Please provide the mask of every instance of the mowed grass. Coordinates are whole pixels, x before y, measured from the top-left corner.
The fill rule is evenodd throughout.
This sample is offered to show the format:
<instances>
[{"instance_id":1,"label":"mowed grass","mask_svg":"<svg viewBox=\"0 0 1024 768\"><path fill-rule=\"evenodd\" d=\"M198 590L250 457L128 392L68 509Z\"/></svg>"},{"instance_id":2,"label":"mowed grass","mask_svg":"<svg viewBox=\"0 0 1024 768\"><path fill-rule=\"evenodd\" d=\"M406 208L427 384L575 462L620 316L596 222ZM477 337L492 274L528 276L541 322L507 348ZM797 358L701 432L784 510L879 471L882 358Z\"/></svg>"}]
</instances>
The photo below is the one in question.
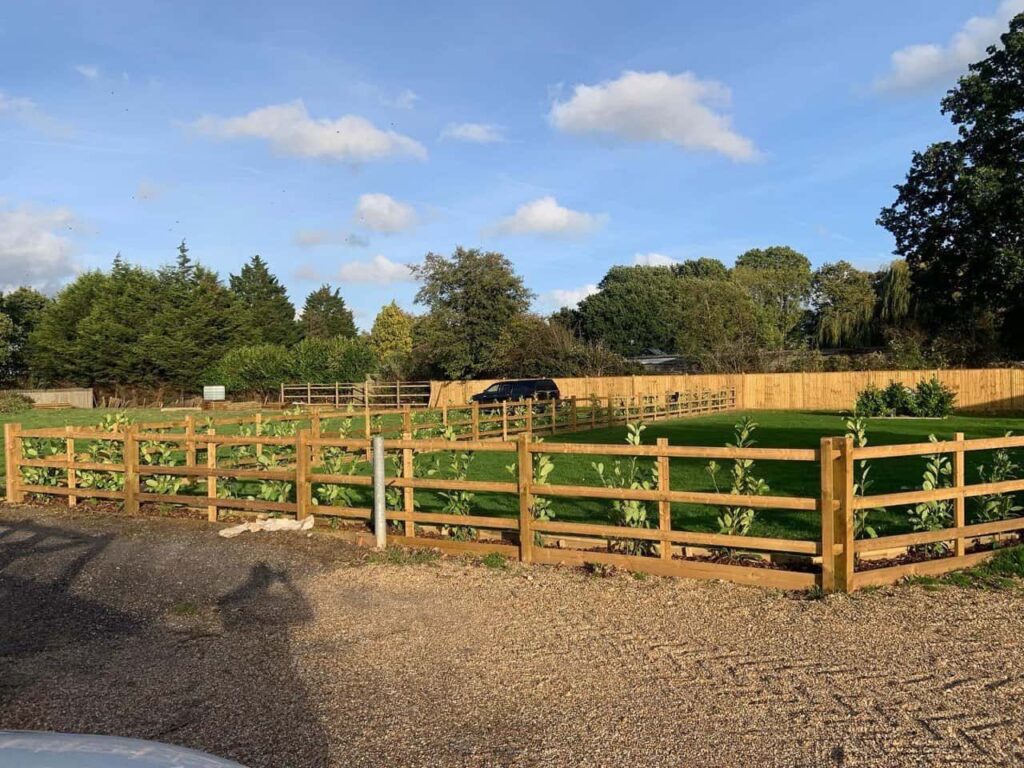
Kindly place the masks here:
<instances>
[{"instance_id":1,"label":"mowed grass","mask_svg":"<svg viewBox=\"0 0 1024 768\"><path fill-rule=\"evenodd\" d=\"M822 436L841 436L845 430L841 414L824 412L743 411L648 424L642 435L644 444L653 444L661 436L674 445L721 446L733 439L733 424L744 415L757 421L756 446L770 448L817 448ZM941 439L951 439L956 432L964 432L967 438L1000 436L1009 431L1024 435L1024 418L1017 416L956 416L946 419L870 419L867 434L872 445L927 441L930 433ZM767 481L772 495L816 498L819 493L819 468L816 462L757 461L753 471ZM815 540L821 534L817 512L767 509L758 511L751 535ZM872 460L870 494L920 488L924 457ZM600 484L593 463L604 463L607 472L617 459L625 464L629 459L597 456L551 455L555 468L548 481L554 484L596 486ZM106 412L98 409L90 411L33 411L2 419L20 422L25 428L96 424ZM614 518L610 501L560 498L553 499L556 518L564 521L609 522ZM673 490L715 491L705 460L673 459L670 464L670 483ZM515 477L505 468L516 460L513 453L476 452L468 476L473 480L510 481ZM718 508L688 504L672 504L673 528L712 532L717 529ZM626 429L620 426L546 437L547 442L624 445ZM517 500L514 494L477 493L472 501L473 514L513 517L517 514ZM872 514L870 522L881 535L910 531L905 509L892 509ZM446 500L436 491L416 491L418 510L426 512L442 511ZM967 483L979 483L978 466L991 462L991 452L968 453L966 468ZM183 419L183 413L136 409L129 412L138 422ZM438 477L447 477L448 454L417 456L416 467L426 467L439 459ZM728 490L731 462L720 460L719 483L721 490ZM369 504L366 489L356 489L356 503ZM361 435L361 418L352 418L352 434ZM1010 451L1014 459L1024 465L1023 451ZM238 428L218 427L218 433L230 434ZM325 436L337 426L326 423ZM656 505L651 505L652 522L656 517ZM968 507L968 521L973 511L972 501ZM639 460L642 466L650 466L650 460ZM220 412L217 417L235 414Z\"/></svg>"},{"instance_id":2,"label":"mowed grass","mask_svg":"<svg viewBox=\"0 0 1024 768\"><path fill-rule=\"evenodd\" d=\"M770 448L818 448L822 436L842 436L846 431L842 414L825 412L745 411L650 423L642 433L644 444L654 444L658 437L666 437L671 445L721 446L733 439L734 423L745 415L757 421L756 446ZM927 442L930 433L941 439L951 439L957 431L969 437L1000 437L1008 431L1024 434L1024 417L955 416L947 419L871 419L868 428L870 445ZM757 461L753 471L768 482L771 495L817 498L819 494L819 467L816 462ZM760 509L750 535L815 540L821 535L818 513L795 510ZM870 475L873 481L869 494L919 489L925 461L923 457L872 460ZM603 463L607 474L616 457L552 455L555 468L548 480L554 485L600 485L593 463ZM566 498L554 498L553 502L557 520L585 522L611 522L613 514L610 501ZM715 491L705 460L672 459L670 463L670 483L672 490ZM673 528L715 533L719 508L690 504L672 504ZM506 467L515 461L514 453L477 452L467 477L476 480L513 480ZM606 444L624 444L627 429L619 427L545 437L548 442ZM517 515L517 498L512 494L475 494L473 513L511 517ZM880 535L911 531L905 509L894 508L871 514L870 523ZM979 483L978 466L991 462L991 452L968 453L965 476L968 483ZM445 501L437 492L417 491L418 510L428 512L442 511ZM722 491L729 490L731 461L719 461L718 483ZM1024 465L1024 451L1010 451L1014 459ZM444 476L447 456L441 456L439 476ZM417 458L417 466L430 464L430 457ZM656 524L656 505L652 504L650 513ZM639 463L649 467L650 459Z\"/></svg>"}]
</instances>

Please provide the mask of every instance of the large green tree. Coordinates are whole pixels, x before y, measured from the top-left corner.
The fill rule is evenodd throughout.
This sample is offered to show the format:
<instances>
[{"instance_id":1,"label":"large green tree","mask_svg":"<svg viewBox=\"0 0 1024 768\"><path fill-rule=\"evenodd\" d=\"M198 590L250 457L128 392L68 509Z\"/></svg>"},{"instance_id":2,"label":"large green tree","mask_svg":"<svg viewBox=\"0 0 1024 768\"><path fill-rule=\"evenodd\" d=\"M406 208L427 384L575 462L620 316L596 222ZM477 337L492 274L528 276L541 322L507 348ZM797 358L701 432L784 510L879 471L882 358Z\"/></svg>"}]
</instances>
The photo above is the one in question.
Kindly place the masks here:
<instances>
[{"instance_id":1,"label":"large green tree","mask_svg":"<svg viewBox=\"0 0 1024 768\"><path fill-rule=\"evenodd\" d=\"M729 279L730 275L728 268L718 259L706 257L686 260L671 267L673 273L680 277L689 278L724 280Z\"/></svg>"},{"instance_id":2,"label":"large green tree","mask_svg":"<svg viewBox=\"0 0 1024 768\"><path fill-rule=\"evenodd\" d=\"M763 311L742 287L732 281L688 278L680 280L680 309L676 343L677 351L702 369L708 371L741 371L755 368L757 353L765 346L765 336L769 331L762 317Z\"/></svg>"},{"instance_id":3,"label":"large green tree","mask_svg":"<svg viewBox=\"0 0 1024 768\"><path fill-rule=\"evenodd\" d=\"M340 294L340 290L325 283L306 297L301 319L301 330L304 338L319 338L323 339L337 337L353 338L358 334L351 311Z\"/></svg>"},{"instance_id":4,"label":"large green tree","mask_svg":"<svg viewBox=\"0 0 1024 768\"><path fill-rule=\"evenodd\" d=\"M29 361L28 338L38 325L43 312L50 300L37 290L27 287L20 287L4 296L0 302L0 311L10 319L12 327L12 333L9 341L10 353L5 364L2 368L2 378L9 382L23 380L29 376Z\"/></svg>"},{"instance_id":5,"label":"large green tree","mask_svg":"<svg viewBox=\"0 0 1024 768\"><path fill-rule=\"evenodd\" d=\"M870 274L856 269L845 260L832 264L825 264L814 273L811 295L816 339L822 347L853 347L867 345L870 341L877 299Z\"/></svg>"},{"instance_id":6,"label":"large green tree","mask_svg":"<svg viewBox=\"0 0 1024 768\"><path fill-rule=\"evenodd\" d=\"M625 356L637 356L651 350L675 352L682 304L682 284L669 267L631 266L616 266L611 268L599 284L597 292L585 298L571 315L559 314L555 318L579 331L586 340L603 341L612 350Z\"/></svg>"},{"instance_id":7,"label":"large green tree","mask_svg":"<svg viewBox=\"0 0 1024 768\"><path fill-rule=\"evenodd\" d=\"M295 308L288 296L285 288L276 276L271 273L266 262L259 255L255 255L241 269L238 275L230 275L229 282L230 290L234 295L250 339L255 343L292 344L298 340L301 331L295 319Z\"/></svg>"},{"instance_id":8,"label":"large green tree","mask_svg":"<svg viewBox=\"0 0 1024 768\"><path fill-rule=\"evenodd\" d=\"M43 311L36 327L28 336L28 357L33 378L44 384L75 383L88 383L85 360L80 356L79 325L90 312L93 304L105 290L110 277L99 271L83 272L71 283L60 291L54 300Z\"/></svg>"},{"instance_id":9,"label":"large green tree","mask_svg":"<svg viewBox=\"0 0 1024 768\"><path fill-rule=\"evenodd\" d=\"M398 306L396 302L392 301L381 309L375 319L369 335L369 340L380 366L379 372L390 378L405 378L409 371L413 346L413 334L414 318Z\"/></svg>"},{"instance_id":10,"label":"large green tree","mask_svg":"<svg viewBox=\"0 0 1024 768\"><path fill-rule=\"evenodd\" d=\"M528 314L515 318L501 334L493 351L489 366L491 375L501 377L563 377L624 375L634 371L623 357L609 350L601 343L585 342L575 337L571 331L559 322Z\"/></svg>"},{"instance_id":11,"label":"large green tree","mask_svg":"<svg viewBox=\"0 0 1024 768\"><path fill-rule=\"evenodd\" d=\"M460 247L449 257L428 252L422 264L413 267L413 273L421 284L415 300L429 309L428 313L417 321L414 330L414 353L424 374L440 374L449 378L469 378L480 374L485 370L498 337L513 319L526 311L533 296L506 257L499 253Z\"/></svg>"},{"instance_id":12,"label":"large green tree","mask_svg":"<svg viewBox=\"0 0 1024 768\"><path fill-rule=\"evenodd\" d=\"M898 197L892 205L883 209L878 221L896 238L896 252L908 263L921 317L932 330L956 338L969 358L990 354L994 340L1013 353L1024 352L1024 335L1018 331L1024 319L1024 13L1013 18L999 45L990 47L986 58L970 66L970 70L942 100L941 109L957 128L957 140L937 142L923 151L914 153L905 182L897 186Z\"/></svg>"},{"instance_id":13,"label":"large green tree","mask_svg":"<svg viewBox=\"0 0 1024 768\"><path fill-rule=\"evenodd\" d=\"M787 246L772 246L766 248L749 250L738 257L732 272L734 280L746 289L756 304L763 309L771 334L766 340L771 347L781 347L789 340L800 323L811 290L812 276L810 261L802 254Z\"/></svg>"}]
</instances>

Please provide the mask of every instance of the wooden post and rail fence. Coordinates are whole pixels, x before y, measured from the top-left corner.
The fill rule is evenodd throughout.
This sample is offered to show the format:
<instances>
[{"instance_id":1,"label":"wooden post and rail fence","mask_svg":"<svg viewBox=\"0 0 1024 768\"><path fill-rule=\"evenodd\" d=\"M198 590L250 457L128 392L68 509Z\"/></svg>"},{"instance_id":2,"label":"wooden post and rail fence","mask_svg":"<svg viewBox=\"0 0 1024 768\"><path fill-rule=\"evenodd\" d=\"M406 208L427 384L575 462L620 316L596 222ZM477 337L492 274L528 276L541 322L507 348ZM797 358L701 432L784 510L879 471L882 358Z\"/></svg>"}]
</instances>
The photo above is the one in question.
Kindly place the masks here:
<instances>
[{"instance_id":1,"label":"wooden post and rail fence","mask_svg":"<svg viewBox=\"0 0 1024 768\"><path fill-rule=\"evenodd\" d=\"M952 441L855 447L850 437L825 437L815 448L747 448L671 445L664 438L651 445L539 442L531 432L510 435L503 421L494 440L475 436L459 442L435 437L415 438L405 418L400 437L378 439L384 454L393 457L385 487L401 491L385 509L390 544L481 554L495 552L523 562L574 565L597 563L662 575L720 579L786 589L819 587L825 591L848 591L893 582L910 575L934 575L982 563L1006 537L1024 534L1024 517L968 523L966 513L968 499L1024 492L1024 479L966 484L965 459L970 453L1024 448L1024 436L969 439L958 433ZM372 543L365 526L372 519L373 479L365 470L336 475L320 461L325 454L359 457L371 453L372 440L303 426L291 435L223 434L212 427L171 432L166 425L135 425L115 432L78 428L32 429L6 424L7 502L21 504L29 497L64 497L72 507L87 499L120 500L131 515L147 504L173 505L204 511L211 522L227 511L237 514L277 514L338 519L352 538ZM819 480L814 496L783 495L748 496L673 487L673 462L745 460L796 463ZM732 535L685 529L673 515L680 505L753 508L766 517L779 509L818 520L819 535L810 539ZM656 487L630 488L540 482L535 476L535 458L540 454L598 460L637 459L659 469ZM858 462L939 455L951 458L949 487L857 496L854 473ZM925 503L949 505L949 524L939 529L855 539L855 516L862 511L913 506ZM535 518L536 499L603 501L632 500L647 503L651 519L645 528L608 523L604 516L589 522ZM416 457L453 451L500 454L516 468L508 481L439 477L436 472L417 472ZM505 514L452 514L418 509L417 501L450 490L512 499ZM290 501L225 497L225 481L290 483ZM351 505L320 504L317 491L332 485L346 486L356 494ZM156 443L174 446L174 464L146 464L144 447ZM119 447L117 461L97 462L87 447L98 442ZM175 493L157 493L146 481L152 478L181 478L185 484ZM238 448L253 456L258 451L273 458L271 465L254 467L238 460ZM910 548L928 548L928 559L898 557ZM29 459L24 449L38 441L50 444L50 453L33 450Z\"/></svg>"}]
</instances>

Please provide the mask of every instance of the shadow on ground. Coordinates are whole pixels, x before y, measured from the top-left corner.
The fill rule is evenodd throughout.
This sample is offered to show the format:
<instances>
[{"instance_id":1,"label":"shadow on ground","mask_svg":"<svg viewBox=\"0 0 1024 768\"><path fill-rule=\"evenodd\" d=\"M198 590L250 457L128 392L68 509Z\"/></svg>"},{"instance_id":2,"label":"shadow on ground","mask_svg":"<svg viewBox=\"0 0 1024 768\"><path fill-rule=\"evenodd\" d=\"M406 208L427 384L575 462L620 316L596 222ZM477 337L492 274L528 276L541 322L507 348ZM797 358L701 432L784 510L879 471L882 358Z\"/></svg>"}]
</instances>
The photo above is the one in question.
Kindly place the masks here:
<instances>
[{"instance_id":1,"label":"shadow on ground","mask_svg":"<svg viewBox=\"0 0 1024 768\"><path fill-rule=\"evenodd\" d=\"M205 750L253 766L322 766L328 763L327 739L294 666L291 632L314 617L310 605L293 581L292 563L263 562L235 556L207 532L192 534L188 542L171 553L146 549L155 545L139 539L129 545L111 533L0 519L0 678L0 728L102 733L158 740Z\"/></svg>"}]
</instances>

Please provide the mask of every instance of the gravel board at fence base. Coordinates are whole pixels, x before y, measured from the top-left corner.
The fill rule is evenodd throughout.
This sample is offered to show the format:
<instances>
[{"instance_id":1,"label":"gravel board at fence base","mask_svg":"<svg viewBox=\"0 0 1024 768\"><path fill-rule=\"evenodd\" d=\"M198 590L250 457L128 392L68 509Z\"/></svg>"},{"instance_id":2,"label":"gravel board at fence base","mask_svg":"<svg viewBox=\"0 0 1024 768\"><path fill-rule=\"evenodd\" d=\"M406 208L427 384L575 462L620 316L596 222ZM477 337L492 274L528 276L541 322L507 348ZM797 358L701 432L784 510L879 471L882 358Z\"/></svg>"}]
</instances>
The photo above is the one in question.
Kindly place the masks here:
<instances>
[{"instance_id":1,"label":"gravel board at fence base","mask_svg":"<svg viewBox=\"0 0 1024 768\"><path fill-rule=\"evenodd\" d=\"M0 727L101 733L153 739L208 751L253 767L396 766L884 766L1024 764L1024 592L905 586L819 600L757 588L675 579L588 576L577 570L517 566L494 570L455 559L416 565L387 564L326 534L249 534L227 541L216 536L216 526L194 521L80 516L25 507L0 510Z\"/></svg>"}]
</instances>

